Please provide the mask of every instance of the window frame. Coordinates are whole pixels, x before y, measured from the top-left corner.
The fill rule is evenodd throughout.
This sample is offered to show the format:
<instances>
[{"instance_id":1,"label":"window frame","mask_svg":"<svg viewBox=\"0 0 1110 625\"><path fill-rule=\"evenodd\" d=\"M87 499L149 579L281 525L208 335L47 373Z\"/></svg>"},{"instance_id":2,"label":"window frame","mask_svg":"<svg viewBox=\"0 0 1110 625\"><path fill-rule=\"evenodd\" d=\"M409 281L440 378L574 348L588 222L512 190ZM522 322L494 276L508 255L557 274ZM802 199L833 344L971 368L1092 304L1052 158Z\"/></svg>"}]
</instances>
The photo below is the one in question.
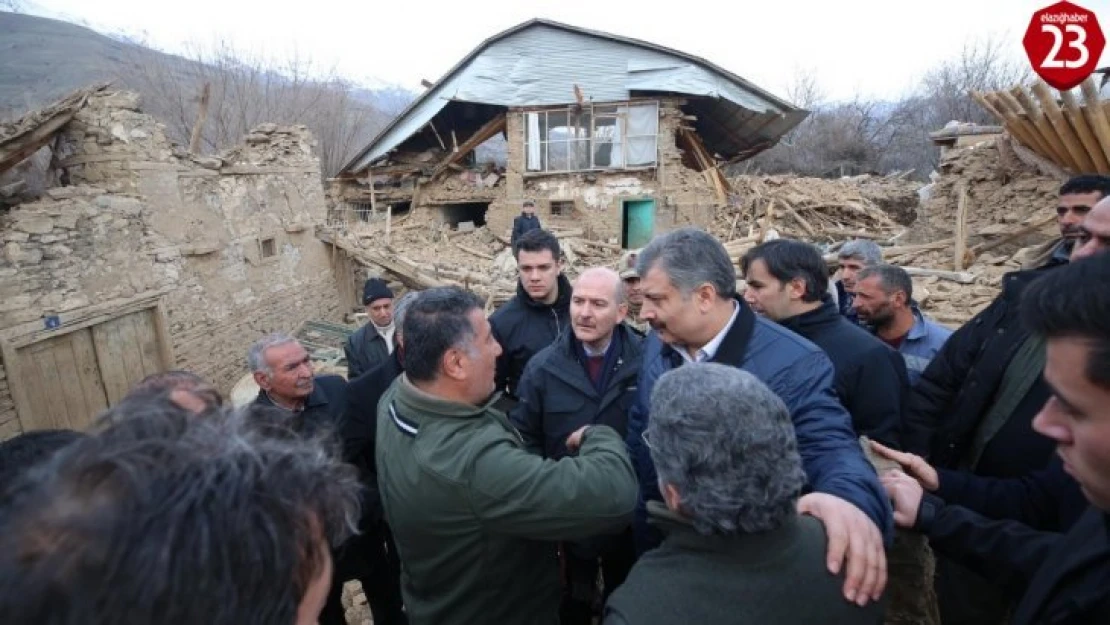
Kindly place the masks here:
<instances>
[{"instance_id":1,"label":"window frame","mask_svg":"<svg viewBox=\"0 0 1110 625\"><path fill-rule=\"evenodd\" d=\"M523 139L524 161L524 176L568 173L618 171L652 169L659 166L659 116L660 104L659 100L629 100L614 102L591 103L581 106L578 112L575 105L523 109L524 126ZM652 107L655 130L653 134L628 135L628 114L619 112L622 107L626 108L641 107ZM629 144L634 140L642 140L649 137L653 139L653 158L651 163L628 166ZM529 117L532 113L540 116L537 124L540 136L539 169L529 169L530 129ZM580 119L588 116L589 123L588 127L575 123L573 133L568 132L565 139L551 140L549 124L552 114L564 116L565 124L556 128L572 128L570 121L576 117ZM619 128L618 142L611 139L598 141L596 135L599 108L602 119L615 119ZM597 164L597 148L601 145L620 145L621 157L619 166ZM552 144L562 147L559 157L565 168L551 168ZM585 144L586 167L572 167L571 156L577 153L575 165L581 165L581 150L571 148L575 144ZM579 135L585 129L585 138Z\"/></svg>"}]
</instances>

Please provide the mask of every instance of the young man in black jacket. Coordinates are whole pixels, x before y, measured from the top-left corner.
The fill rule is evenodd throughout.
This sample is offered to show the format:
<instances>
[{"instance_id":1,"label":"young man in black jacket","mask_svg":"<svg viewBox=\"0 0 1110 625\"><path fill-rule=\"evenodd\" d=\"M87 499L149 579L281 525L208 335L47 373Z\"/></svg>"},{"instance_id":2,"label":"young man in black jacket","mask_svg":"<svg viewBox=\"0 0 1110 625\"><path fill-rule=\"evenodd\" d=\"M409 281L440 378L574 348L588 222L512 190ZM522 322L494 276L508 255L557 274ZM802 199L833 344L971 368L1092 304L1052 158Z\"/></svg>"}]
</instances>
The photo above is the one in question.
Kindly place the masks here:
<instances>
[{"instance_id":1,"label":"young man in black jacket","mask_svg":"<svg viewBox=\"0 0 1110 625\"><path fill-rule=\"evenodd\" d=\"M533 230L521 238L514 252L517 261L519 277L516 295L489 317L493 335L504 351L497 359L496 376L496 389L504 392L510 403L515 402L517 386L525 367L532 356L555 341L568 328L571 285L562 272L561 250L558 239L547 230Z\"/></svg>"},{"instance_id":2,"label":"young man in black jacket","mask_svg":"<svg viewBox=\"0 0 1110 625\"><path fill-rule=\"evenodd\" d=\"M741 259L741 266L746 281L745 300L757 312L813 342L828 355L835 368L834 386L839 399L852 418L852 424L857 434L897 447L903 401L908 389L908 375L903 357L880 340L842 316L828 294L828 277L825 263L819 251L810 244L795 240L779 239L756 246Z\"/></svg>"},{"instance_id":3,"label":"young man in black jacket","mask_svg":"<svg viewBox=\"0 0 1110 625\"><path fill-rule=\"evenodd\" d=\"M623 437L627 434L628 412L633 402L641 363L642 339L625 321L628 309L621 280L617 272L607 268L591 268L581 273L574 284L570 306L572 332L568 332L533 357L526 367L517 389L520 401L510 415L528 450L555 461L573 454L567 445L568 437L581 427L600 424L610 426ZM636 557L630 525L622 533L562 544L564 583L561 620L562 625L591 625L600 562L604 586L601 603L623 582Z\"/></svg>"},{"instance_id":4,"label":"young man in black jacket","mask_svg":"<svg viewBox=\"0 0 1110 625\"><path fill-rule=\"evenodd\" d=\"M541 229L541 225L539 220L535 213L535 207L534 202L530 200L526 200L523 204L521 215L514 218L513 227L510 240L511 247L515 250L518 242L522 236L533 230Z\"/></svg>"},{"instance_id":5,"label":"young man in black jacket","mask_svg":"<svg viewBox=\"0 0 1110 625\"><path fill-rule=\"evenodd\" d=\"M1038 533L1018 522L979 520L940 499L923 493L923 483L897 471L882 478L894 503L896 524L939 535L943 550L1008 589L1022 592L1012 620L1013 625L1044 623L1071 625L1106 622L1110 615L1110 346L1110 288L1110 254L1098 254L1088 257L1073 256L1071 264L1029 286L1022 304L1022 319L1033 334L1046 342L1045 378L1052 395L1033 420L1035 430L1055 443L1055 452L1062 462L1007 486L1025 491L1019 496L999 496L998 484L993 485L995 511L1010 509L1006 515L1044 527L1043 510L1051 510L1051 504L1031 505L1032 500L1055 502L1055 518L1072 523L1065 473L1075 479L1091 506L1063 533ZM928 474L910 460L906 463L918 477ZM990 493L986 486L978 484L979 493Z\"/></svg>"}]
</instances>

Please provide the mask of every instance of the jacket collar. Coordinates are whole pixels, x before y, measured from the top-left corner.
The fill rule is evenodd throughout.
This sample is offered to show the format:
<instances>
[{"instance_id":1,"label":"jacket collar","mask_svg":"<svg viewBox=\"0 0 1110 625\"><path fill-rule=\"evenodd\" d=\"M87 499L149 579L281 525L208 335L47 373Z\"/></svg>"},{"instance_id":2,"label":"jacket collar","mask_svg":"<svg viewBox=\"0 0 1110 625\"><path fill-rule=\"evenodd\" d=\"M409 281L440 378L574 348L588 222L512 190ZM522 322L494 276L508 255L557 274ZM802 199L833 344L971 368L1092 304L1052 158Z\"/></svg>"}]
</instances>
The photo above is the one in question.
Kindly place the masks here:
<instances>
[{"instance_id":1,"label":"jacket collar","mask_svg":"<svg viewBox=\"0 0 1110 625\"><path fill-rule=\"evenodd\" d=\"M742 363L756 323L756 316L749 306L737 295L733 295L737 308L735 320L716 352L709 362L721 363L735 365ZM672 367L681 366L685 361L682 355L671 345L665 344L660 352L670 363Z\"/></svg>"},{"instance_id":2,"label":"jacket collar","mask_svg":"<svg viewBox=\"0 0 1110 625\"><path fill-rule=\"evenodd\" d=\"M779 322L782 326L804 336L811 330L819 327L837 324L842 318L837 308L833 303L831 297L826 294L822 299L821 305L816 309L784 319Z\"/></svg>"},{"instance_id":3,"label":"jacket collar","mask_svg":"<svg viewBox=\"0 0 1110 625\"><path fill-rule=\"evenodd\" d=\"M329 403L327 394L319 383L318 378L314 378L314 382L313 391L306 397L304 405L301 411L292 411L276 403L264 389L260 389L257 398L261 403L292 412L302 412L314 407L326 405Z\"/></svg>"},{"instance_id":4,"label":"jacket collar","mask_svg":"<svg viewBox=\"0 0 1110 625\"><path fill-rule=\"evenodd\" d=\"M568 311L572 288L568 278L561 272L557 279L558 296L555 302L549 305L535 300L530 296L524 288L522 283L518 278L516 295L519 300L530 308L541 310L550 309L554 309L559 312Z\"/></svg>"},{"instance_id":5,"label":"jacket collar","mask_svg":"<svg viewBox=\"0 0 1110 625\"><path fill-rule=\"evenodd\" d=\"M787 515L783 525L773 530L751 533L740 532L735 534L727 535L718 534L706 535L697 531L690 520L670 510L661 501L647 501L647 510L650 523L659 527L667 536L666 542L687 551L718 553L742 553L745 557L736 561L747 567L757 566L767 561L783 557L783 551L796 542L801 531L801 525L797 515Z\"/></svg>"},{"instance_id":6,"label":"jacket collar","mask_svg":"<svg viewBox=\"0 0 1110 625\"><path fill-rule=\"evenodd\" d=\"M905 338L906 341L912 341L921 339L927 336L928 332L928 328L923 315L915 304L911 309L914 319L913 323Z\"/></svg>"},{"instance_id":7,"label":"jacket collar","mask_svg":"<svg viewBox=\"0 0 1110 625\"><path fill-rule=\"evenodd\" d=\"M425 392L413 385L406 373L402 373L399 377L398 387L395 398L404 409L407 418L419 421L421 417L472 418L481 417L491 410L493 405L500 397L500 393L493 394L484 404L476 406L440 398Z\"/></svg>"}]
</instances>

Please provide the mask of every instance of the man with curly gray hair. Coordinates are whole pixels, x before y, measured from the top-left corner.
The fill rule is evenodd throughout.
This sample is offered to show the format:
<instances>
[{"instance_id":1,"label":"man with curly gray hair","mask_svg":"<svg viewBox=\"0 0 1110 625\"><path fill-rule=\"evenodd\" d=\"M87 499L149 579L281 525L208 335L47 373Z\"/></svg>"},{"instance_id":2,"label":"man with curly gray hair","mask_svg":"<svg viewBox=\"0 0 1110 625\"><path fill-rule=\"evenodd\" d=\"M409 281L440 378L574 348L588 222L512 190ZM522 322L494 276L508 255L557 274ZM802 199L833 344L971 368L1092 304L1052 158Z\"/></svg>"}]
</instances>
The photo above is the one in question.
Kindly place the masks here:
<instances>
[{"instance_id":1,"label":"man with curly gray hair","mask_svg":"<svg viewBox=\"0 0 1110 625\"><path fill-rule=\"evenodd\" d=\"M604 625L691 623L710 625L717 623L844 624L880 623L883 614L880 602L860 607L842 597L843 572L830 576L825 566L827 539L820 520L797 514L796 503L806 481L789 412L781 399L754 375L722 363L693 363L662 374L651 394L651 425L642 433L655 465L664 502L648 502L649 516L668 534L661 546L645 554L607 604ZM805 600L798 600L799 589L805 592Z\"/></svg>"}]
</instances>

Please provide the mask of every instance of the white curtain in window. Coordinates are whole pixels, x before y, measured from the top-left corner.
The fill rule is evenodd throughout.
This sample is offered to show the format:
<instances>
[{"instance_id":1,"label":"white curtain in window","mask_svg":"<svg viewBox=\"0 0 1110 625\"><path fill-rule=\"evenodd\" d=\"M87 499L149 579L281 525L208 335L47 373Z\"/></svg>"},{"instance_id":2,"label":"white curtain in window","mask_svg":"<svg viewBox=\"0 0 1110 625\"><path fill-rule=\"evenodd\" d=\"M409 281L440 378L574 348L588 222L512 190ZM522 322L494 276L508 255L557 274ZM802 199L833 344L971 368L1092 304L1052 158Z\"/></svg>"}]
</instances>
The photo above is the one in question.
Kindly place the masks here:
<instances>
[{"instance_id":1,"label":"white curtain in window","mask_svg":"<svg viewBox=\"0 0 1110 625\"><path fill-rule=\"evenodd\" d=\"M618 116L616 122L612 127L612 143L610 155L610 167L621 168L625 167L624 160L624 152L622 142L622 134L621 121L624 117L626 113L626 107L617 107Z\"/></svg>"},{"instance_id":2,"label":"white curtain in window","mask_svg":"<svg viewBox=\"0 0 1110 625\"><path fill-rule=\"evenodd\" d=\"M636 166L653 165L656 161L656 138L658 123L658 115L656 105L637 105L627 107L626 122L627 166Z\"/></svg>"},{"instance_id":3,"label":"white curtain in window","mask_svg":"<svg viewBox=\"0 0 1110 625\"><path fill-rule=\"evenodd\" d=\"M527 113L527 171L538 171L542 170L542 150L543 146L541 142L540 131L540 113Z\"/></svg>"}]
</instances>

